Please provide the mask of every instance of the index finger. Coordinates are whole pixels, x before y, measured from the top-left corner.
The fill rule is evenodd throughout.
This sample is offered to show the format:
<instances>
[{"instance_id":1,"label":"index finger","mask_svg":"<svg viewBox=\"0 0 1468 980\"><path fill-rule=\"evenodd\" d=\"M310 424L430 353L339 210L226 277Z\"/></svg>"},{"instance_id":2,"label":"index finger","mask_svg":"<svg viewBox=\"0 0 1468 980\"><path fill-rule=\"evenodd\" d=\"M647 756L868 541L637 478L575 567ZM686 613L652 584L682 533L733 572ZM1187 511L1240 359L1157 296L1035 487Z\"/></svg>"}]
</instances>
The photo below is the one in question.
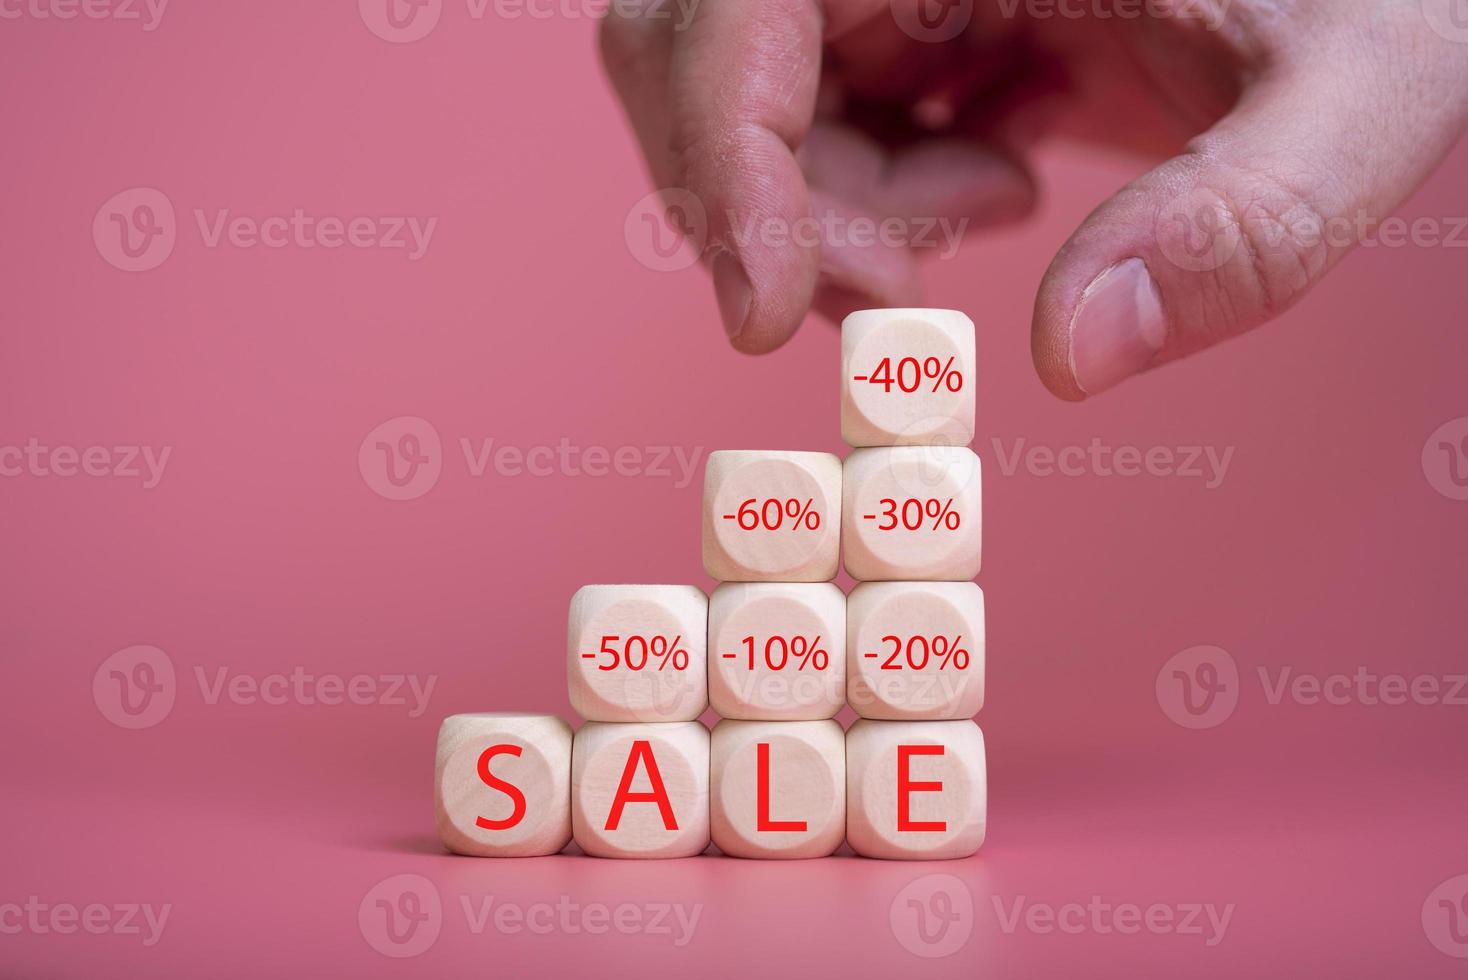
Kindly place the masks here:
<instances>
[{"instance_id":1,"label":"index finger","mask_svg":"<svg viewBox=\"0 0 1468 980\"><path fill-rule=\"evenodd\" d=\"M714 251L712 271L725 328L736 348L752 353L771 350L787 341L809 311L819 275L820 242L789 231L810 226L812 211L809 189L794 154L811 127L819 84L825 12L818 0L701 0L688 28L674 40L669 77L672 157L682 185L702 202L708 219L708 240Z\"/></svg>"}]
</instances>

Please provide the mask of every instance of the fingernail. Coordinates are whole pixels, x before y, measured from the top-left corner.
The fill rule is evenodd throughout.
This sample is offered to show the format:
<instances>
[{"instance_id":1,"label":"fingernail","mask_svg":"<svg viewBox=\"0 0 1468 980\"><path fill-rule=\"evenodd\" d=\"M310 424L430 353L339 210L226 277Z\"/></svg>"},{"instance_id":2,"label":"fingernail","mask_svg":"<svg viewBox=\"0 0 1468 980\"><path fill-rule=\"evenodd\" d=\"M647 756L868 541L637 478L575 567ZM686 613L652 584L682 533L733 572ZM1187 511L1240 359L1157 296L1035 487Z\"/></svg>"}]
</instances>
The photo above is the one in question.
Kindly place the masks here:
<instances>
[{"instance_id":1,"label":"fingernail","mask_svg":"<svg viewBox=\"0 0 1468 980\"><path fill-rule=\"evenodd\" d=\"M1112 387L1146 367L1162 347L1166 338L1167 326L1159 292L1143 261L1137 258L1129 258L1102 272L1086 289L1072 321L1070 343L1070 366L1077 385L1089 396Z\"/></svg>"},{"instance_id":2,"label":"fingernail","mask_svg":"<svg viewBox=\"0 0 1468 980\"><path fill-rule=\"evenodd\" d=\"M713 261L712 274L718 304L726 333L731 340L736 339L743 330L752 301L752 287L738 259L728 252L720 252Z\"/></svg>"}]
</instances>

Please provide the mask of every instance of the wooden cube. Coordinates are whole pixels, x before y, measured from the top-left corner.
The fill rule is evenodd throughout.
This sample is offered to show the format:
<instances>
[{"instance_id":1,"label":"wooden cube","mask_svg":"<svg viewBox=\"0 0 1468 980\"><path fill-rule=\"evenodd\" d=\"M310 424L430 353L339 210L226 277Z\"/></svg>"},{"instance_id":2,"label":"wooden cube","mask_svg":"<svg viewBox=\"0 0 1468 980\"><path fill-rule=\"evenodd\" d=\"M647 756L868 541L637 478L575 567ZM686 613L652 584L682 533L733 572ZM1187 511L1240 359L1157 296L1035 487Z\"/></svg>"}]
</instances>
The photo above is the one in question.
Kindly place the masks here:
<instances>
[{"instance_id":1,"label":"wooden cube","mask_svg":"<svg viewBox=\"0 0 1468 980\"><path fill-rule=\"evenodd\" d=\"M572 732L567 723L550 714L478 713L449 716L442 724L438 736L435 776L436 821L440 839L449 850L463 855L501 857L548 855L559 852L571 839L570 795Z\"/></svg>"},{"instance_id":2,"label":"wooden cube","mask_svg":"<svg viewBox=\"0 0 1468 980\"><path fill-rule=\"evenodd\" d=\"M972 440L975 427L976 358L974 325L968 316L956 311L923 309L878 309L853 312L842 324L841 422L843 439L854 448L918 444L965 445Z\"/></svg>"},{"instance_id":3,"label":"wooden cube","mask_svg":"<svg viewBox=\"0 0 1468 980\"><path fill-rule=\"evenodd\" d=\"M710 598L709 631L709 696L715 711L725 718L752 720L811 720L832 718L845 703L846 673L845 643L846 623L846 596L832 583L726 583L715 589Z\"/></svg>"},{"instance_id":4,"label":"wooden cube","mask_svg":"<svg viewBox=\"0 0 1468 980\"><path fill-rule=\"evenodd\" d=\"M847 840L861 856L901 860L933 860L963 858L976 852L984 840L986 821L986 769L983 736L972 721L882 721L861 719L850 728L846 736Z\"/></svg>"},{"instance_id":5,"label":"wooden cube","mask_svg":"<svg viewBox=\"0 0 1468 980\"><path fill-rule=\"evenodd\" d=\"M844 734L839 724L831 720L786 722L725 720L714 727L711 740L711 826L713 841L724 854L735 857L774 859L827 857L839 847L845 835L846 809Z\"/></svg>"},{"instance_id":6,"label":"wooden cube","mask_svg":"<svg viewBox=\"0 0 1468 980\"><path fill-rule=\"evenodd\" d=\"M588 855L613 858L678 858L701 854L709 845L709 731L697 721L684 723L630 724L587 722L575 735L572 759L571 792L573 838Z\"/></svg>"},{"instance_id":7,"label":"wooden cube","mask_svg":"<svg viewBox=\"0 0 1468 980\"><path fill-rule=\"evenodd\" d=\"M857 585L847 601L847 699L855 711L864 718L895 720L941 720L970 718L979 712L984 702L985 652L984 595L974 582L868 582Z\"/></svg>"},{"instance_id":8,"label":"wooden cube","mask_svg":"<svg viewBox=\"0 0 1468 980\"><path fill-rule=\"evenodd\" d=\"M812 582L829 581L837 573L840 534L841 468L839 458L827 453L763 451L719 451L711 454L706 467L703 508L703 560L707 574L722 581L763 581Z\"/></svg>"},{"instance_id":9,"label":"wooden cube","mask_svg":"<svg viewBox=\"0 0 1468 980\"><path fill-rule=\"evenodd\" d=\"M572 599L568 621L567 659L570 701L577 713L587 720L609 722L666 722L695 720L707 709L707 598L697 587L681 585L592 585L581 588Z\"/></svg>"},{"instance_id":10,"label":"wooden cube","mask_svg":"<svg viewBox=\"0 0 1468 980\"><path fill-rule=\"evenodd\" d=\"M981 566L981 468L979 458L967 447L911 446L854 450L845 462L843 476L843 540L845 568L855 579L866 581L915 580L963 581L976 577Z\"/></svg>"}]
</instances>

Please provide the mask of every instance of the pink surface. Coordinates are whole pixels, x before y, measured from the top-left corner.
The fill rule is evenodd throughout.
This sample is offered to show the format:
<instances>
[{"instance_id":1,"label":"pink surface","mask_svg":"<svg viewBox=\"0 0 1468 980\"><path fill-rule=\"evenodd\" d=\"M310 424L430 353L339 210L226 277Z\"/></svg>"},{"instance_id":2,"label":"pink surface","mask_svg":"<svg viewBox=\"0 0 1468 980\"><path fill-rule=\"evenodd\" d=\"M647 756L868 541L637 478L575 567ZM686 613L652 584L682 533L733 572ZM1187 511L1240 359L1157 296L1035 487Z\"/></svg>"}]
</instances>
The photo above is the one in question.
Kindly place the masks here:
<instances>
[{"instance_id":1,"label":"pink surface","mask_svg":"<svg viewBox=\"0 0 1468 980\"><path fill-rule=\"evenodd\" d=\"M169 4L160 23L22 16L0 26L5 152L0 447L63 447L61 455L0 455L1 734L0 974L7 977L508 976L1307 976L1461 976L1468 924L1464 704L1379 702L1371 686L1325 685L1343 704L1311 703L1309 681L1274 698L1280 673L1430 676L1448 694L1464 667L1467 504L1437 443L1466 435L1461 250L1381 246L1356 255L1285 323L1077 407L1046 395L1030 368L1028 324L1035 285L1056 246L1135 164L1059 150L1045 157L1047 199L1037 219L930 265L931 301L969 311L978 325L989 647L990 839L976 859L950 863L533 860L495 863L444 856L433 838L431 772L437 722L458 710L568 710L562 647L568 598L584 582L707 582L699 568L699 469L708 450L758 447L839 451L836 333L813 321L785 351L757 361L728 351L702 271L653 271L623 230L648 185L593 59L589 16L505 19L446 2L432 34L391 45L366 28L354 4ZM263 247L210 238L219 212L262 219L296 210L347 221L437 218L425 249ZM172 252L134 273L98 209L133 187L158 190L175 213ZM1046 463L1043 450L1206 446L1229 461L1224 476L1122 475L1071 453L1071 476ZM169 906L156 943L93 922L104 934L42 932L6 906L45 903ZM679 907L697 922L680 937L631 922L591 935L574 911L545 918L537 906ZM132 673L141 656L175 699L156 725L131 731L109 672ZM1452 222L1468 193L1462 150L1401 213ZM398 903L404 874L427 918L402 948L384 936L377 897ZM363 441L382 422L387 441L427 460L397 488ZM129 446L169 452L160 478L53 473L113 470ZM391 680L349 683L354 675L435 678L425 710L386 702ZM1190 713L1173 670L1204 680L1212 667L1230 688ZM691 483L651 466L668 446L696 456ZM460 443L513 451L476 476ZM331 681L305 692L267 678L299 670ZM610 469L589 447L630 447ZM1065 909L1131 903L1151 914ZM1193 902L1230 916L1221 935Z\"/></svg>"}]
</instances>

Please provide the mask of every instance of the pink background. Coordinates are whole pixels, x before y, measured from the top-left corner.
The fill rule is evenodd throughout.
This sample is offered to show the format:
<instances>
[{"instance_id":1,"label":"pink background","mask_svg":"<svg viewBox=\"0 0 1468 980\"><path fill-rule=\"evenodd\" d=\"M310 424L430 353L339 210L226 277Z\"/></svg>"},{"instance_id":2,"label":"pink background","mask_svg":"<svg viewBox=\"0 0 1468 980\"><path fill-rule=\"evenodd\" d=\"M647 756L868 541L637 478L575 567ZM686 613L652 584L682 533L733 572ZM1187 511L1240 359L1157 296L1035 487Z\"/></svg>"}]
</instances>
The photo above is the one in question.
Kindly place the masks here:
<instances>
[{"instance_id":1,"label":"pink background","mask_svg":"<svg viewBox=\"0 0 1468 980\"><path fill-rule=\"evenodd\" d=\"M1087 210L1136 170L1136 163L1054 148L1043 158L1046 198L1038 218L929 265L930 300L970 312L978 325L989 645L990 840L976 859L932 866L838 859L789 865L715 859L643 864L570 857L499 863L447 857L433 838L430 774L435 730L444 714L492 708L568 712L562 649L568 597L588 581L708 582L699 565L699 486L661 477L471 475L458 442L541 445L840 450L836 332L814 321L779 355L751 360L726 349L704 273L649 271L623 237L625 217L650 188L594 58L590 17L476 19L450 0L435 31L417 43L389 44L367 30L353 3L171 4L156 31L112 20L22 18L0 24L6 183L0 191L0 445L173 447L162 481L26 473L0 478L3 832L0 902L171 904L158 944L125 935L0 934L0 974L8 977L337 975L742 977L758 971L820 976L1458 976L1465 964L1437 949L1421 918L1430 891L1468 869L1463 706L1270 703L1256 672L1450 674L1464 669L1467 504L1436 492L1422 463L1429 433L1467 412L1461 251L1438 246L1360 252L1284 323L1076 407L1045 394L1030 368L1028 322L1035 286L1052 253ZM413 262L400 250L206 247L192 213L288 214L297 206L316 216L438 216L428 253ZM703 903L693 941L676 949L665 935L472 934L459 907L462 895L508 902ZM413 719L405 706L208 703L194 677L224 667L232 674L437 675L428 711ZM1224 480L1004 472L994 445L1086 446L1096 437L1109 446L1209 446L1234 452ZM1196 935L1006 931L994 904L1088 902L1235 905L1221 943ZM91 223L105 200L134 186L160 189L178 212L174 252L150 272L120 272L94 246ZM178 672L175 707L157 726L131 732L110 723L91 691L102 661L137 643L163 649ZM1237 709L1218 727L1193 731L1169 720L1155 683L1169 656L1204 643L1226 648L1240 671ZM364 436L399 415L428 419L443 441L439 482L417 500L391 501L374 492L357 461ZM380 880L421 874L443 898L442 934L418 959L384 957L358 926L358 906ZM931 959L905 926L903 888L936 872L956 910L951 955ZM1460 151L1401 213L1444 220L1465 213L1468 159Z\"/></svg>"}]
</instances>

